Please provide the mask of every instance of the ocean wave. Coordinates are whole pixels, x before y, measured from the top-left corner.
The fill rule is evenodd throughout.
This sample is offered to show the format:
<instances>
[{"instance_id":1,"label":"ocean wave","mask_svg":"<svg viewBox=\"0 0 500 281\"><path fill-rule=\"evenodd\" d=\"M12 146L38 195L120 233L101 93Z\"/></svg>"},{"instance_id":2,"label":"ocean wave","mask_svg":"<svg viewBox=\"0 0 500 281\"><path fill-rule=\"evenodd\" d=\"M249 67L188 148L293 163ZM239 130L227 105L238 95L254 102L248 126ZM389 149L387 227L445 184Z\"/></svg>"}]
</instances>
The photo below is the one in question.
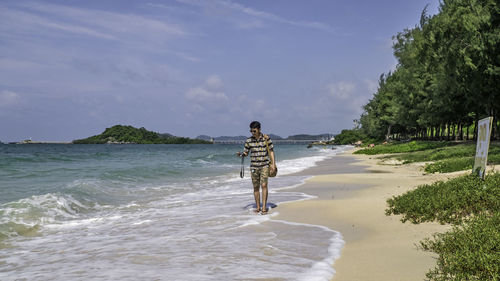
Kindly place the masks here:
<instances>
[{"instance_id":1,"label":"ocean wave","mask_svg":"<svg viewBox=\"0 0 500 281\"><path fill-rule=\"evenodd\" d=\"M2 247L2 255L10 260L0 265L0 269L8 279L33 279L51 271L51 279L132 279L139 271L147 279L159 279L163 276L169 276L173 279L188 279L215 273L214 278L239 279L259 278L312 279L330 278L333 274L331 264L337 258L343 242L340 236L328 229L312 225L275 222L280 208L274 209L266 216L258 216L246 207L254 202L248 158L245 163L245 179L239 177L240 159L233 155L241 146L83 146L74 145L69 152L75 159L83 159L88 152L90 161L75 161L73 166L54 159L54 166L74 168L80 173L57 172L40 179L25 181L10 177L9 188L24 193L0 205L0 244L12 242L12 247ZM338 152L317 148L307 149L301 146L281 146L277 152L279 176L270 180L269 202L279 205L284 202L308 199L312 196L303 193L283 190L302 183L308 177L293 175L296 171L310 167ZM20 165L20 170L28 172L34 167L50 165ZM101 270L95 271L95 253L99 254ZM263 268L256 276L253 268ZM35 239L18 238L37 235ZM118 257L131 257L127 261ZM46 260L58 260L50 264ZM41 192L45 195L34 195Z\"/></svg>"},{"instance_id":2,"label":"ocean wave","mask_svg":"<svg viewBox=\"0 0 500 281\"><path fill-rule=\"evenodd\" d=\"M314 166L319 162L324 160L337 154L338 152L334 150L325 150L322 154L314 156L309 156L298 158L286 160L278 161L277 165L279 170L279 175L286 175L296 173L304 170Z\"/></svg>"},{"instance_id":3,"label":"ocean wave","mask_svg":"<svg viewBox=\"0 0 500 281\"><path fill-rule=\"evenodd\" d=\"M33 196L16 201L7 203L0 205L0 239L3 239L18 236L31 236L36 235L41 226L53 223L58 223L69 220L78 218L83 214L89 211L93 207L80 202L69 195L65 195L48 193L48 194Z\"/></svg>"}]
</instances>

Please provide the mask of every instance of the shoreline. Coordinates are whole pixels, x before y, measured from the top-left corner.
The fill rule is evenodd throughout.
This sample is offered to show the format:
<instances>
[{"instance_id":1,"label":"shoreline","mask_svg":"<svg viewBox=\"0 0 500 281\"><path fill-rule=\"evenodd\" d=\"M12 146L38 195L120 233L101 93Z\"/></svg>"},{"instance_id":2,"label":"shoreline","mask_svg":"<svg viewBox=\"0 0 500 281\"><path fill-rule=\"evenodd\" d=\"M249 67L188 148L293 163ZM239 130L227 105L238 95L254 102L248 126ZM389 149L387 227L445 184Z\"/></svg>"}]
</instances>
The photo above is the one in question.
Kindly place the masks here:
<instances>
[{"instance_id":1,"label":"shoreline","mask_svg":"<svg viewBox=\"0 0 500 281\"><path fill-rule=\"evenodd\" d=\"M385 216L386 199L413 189L419 185L454 177L467 171L445 174L423 174L418 163L397 166L379 165L377 156L361 155L352 155L353 149L320 162L316 166L295 174L312 176L304 184L290 190L297 191L316 196L314 199L282 203L279 208L279 213L274 219L324 226L341 233L345 243L339 258L334 261L333 268L335 270L334 281L352 280L424 280L427 272L435 266L435 254L417 250L416 245L425 238L430 238L436 231L441 233L451 228L449 225L441 225L437 223L423 223L418 225L400 222L400 216Z\"/></svg>"}]
</instances>

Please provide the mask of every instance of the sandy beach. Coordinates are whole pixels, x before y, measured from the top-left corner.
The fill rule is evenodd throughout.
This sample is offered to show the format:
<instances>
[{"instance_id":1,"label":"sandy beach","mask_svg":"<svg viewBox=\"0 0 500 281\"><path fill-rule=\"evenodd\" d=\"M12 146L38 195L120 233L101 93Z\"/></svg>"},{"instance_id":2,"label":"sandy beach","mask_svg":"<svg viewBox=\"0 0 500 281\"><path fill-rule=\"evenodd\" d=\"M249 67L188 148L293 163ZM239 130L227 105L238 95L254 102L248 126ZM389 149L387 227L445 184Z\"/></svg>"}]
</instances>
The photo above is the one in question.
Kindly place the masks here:
<instances>
[{"instance_id":1,"label":"sandy beach","mask_svg":"<svg viewBox=\"0 0 500 281\"><path fill-rule=\"evenodd\" d=\"M351 151L321 162L317 166L304 171L299 174L314 176L295 189L318 197L307 201L285 203L280 205L278 219L326 226L341 233L345 242L340 258L336 260L333 266L336 272L333 281L350 280L424 280L426 272L435 266L434 254L418 250L416 246L423 238L431 237L433 233L446 231L450 226L434 223L425 223L417 225L400 222L400 216L385 216L386 199L413 189L419 185L456 176L465 172L449 174L424 175L420 164L398 165L382 165L376 156L353 155Z\"/></svg>"}]
</instances>

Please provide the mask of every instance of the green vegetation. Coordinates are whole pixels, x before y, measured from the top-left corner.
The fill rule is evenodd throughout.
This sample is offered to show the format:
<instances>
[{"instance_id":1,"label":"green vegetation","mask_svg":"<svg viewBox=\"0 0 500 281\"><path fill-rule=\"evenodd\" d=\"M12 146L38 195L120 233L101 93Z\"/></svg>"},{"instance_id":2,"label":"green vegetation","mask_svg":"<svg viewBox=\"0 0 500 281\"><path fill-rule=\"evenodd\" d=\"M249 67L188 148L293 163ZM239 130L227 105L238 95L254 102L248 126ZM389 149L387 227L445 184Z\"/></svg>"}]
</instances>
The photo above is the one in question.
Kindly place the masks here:
<instances>
[{"instance_id":1,"label":"green vegetation","mask_svg":"<svg viewBox=\"0 0 500 281\"><path fill-rule=\"evenodd\" d=\"M428 173L446 173L464 170L472 170L474 162L474 157L463 157L459 158L446 159L432 163L426 164L424 170Z\"/></svg>"},{"instance_id":2,"label":"green vegetation","mask_svg":"<svg viewBox=\"0 0 500 281\"><path fill-rule=\"evenodd\" d=\"M488 173L483 181L474 174L464 175L450 180L421 185L415 189L399 196L395 196L387 200L386 215L401 215L401 222L411 222L416 224L424 222L436 221L443 224L449 223L454 225L453 229L445 233L436 234L420 242L420 249L438 254L436 267L430 270L426 275L430 280L500 280L500 207L500 173ZM385 154L382 158L395 158L405 163L435 161L426 165L425 170L429 172L448 172L462 170L472 170L476 146L474 142L412 141L386 144L360 150L355 153L368 155ZM488 157L489 164L495 164L500 163L500 142L491 142Z\"/></svg>"},{"instance_id":3,"label":"green vegetation","mask_svg":"<svg viewBox=\"0 0 500 281\"><path fill-rule=\"evenodd\" d=\"M353 144L361 140L364 144L369 143L376 142L376 140L372 140L365 134L359 130L353 129L355 130L344 129L346 130L342 130L340 134L336 135L335 138L334 142L335 144L344 145Z\"/></svg>"},{"instance_id":4,"label":"green vegetation","mask_svg":"<svg viewBox=\"0 0 500 281\"><path fill-rule=\"evenodd\" d=\"M471 137L476 138L478 120L488 116L494 116L492 139L500 138L500 97L496 89L500 82L500 66L498 58L500 51L500 2L495 0L442 0L440 6L439 13L429 17L424 9L418 26L403 31L395 35L394 54L398 61L395 71L380 75L378 90L366 105L358 123L357 130L369 137L381 140L398 139L467 140ZM424 240L421 244L422 249L438 253L437 267L426 275L432 280L500 280L500 174L487 174L484 181L472 175L467 175L443 182L420 186L414 190L388 200L387 215L402 214L402 222L409 221L416 223L431 221L456 224L452 231L442 234L437 234L431 239ZM405 162L436 161L426 166L427 172L447 172L471 168L476 145L471 143L460 144L445 142L430 143L420 142L411 142L404 144L378 146L357 153L373 154L398 153L390 156ZM500 148L498 144L491 144L488 159L490 164L500 163Z\"/></svg>"},{"instance_id":5,"label":"green vegetation","mask_svg":"<svg viewBox=\"0 0 500 281\"><path fill-rule=\"evenodd\" d=\"M445 233L435 234L432 240L428 238L421 242L421 249L438 253L437 266L425 275L432 280L499 280L500 272L500 214L500 173L487 174L484 181L473 175L467 175L444 182L438 182L428 185L422 185L411 191L387 200L389 207L386 211L386 215L401 214L403 222L409 221L416 223L436 220L441 223L451 223L455 224L452 230Z\"/></svg>"},{"instance_id":6,"label":"green vegetation","mask_svg":"<svg viewBox=\"0 0 500 281\"><path fill-rule=\"evenodd\" d=\"M435 183L421 186L400 196L396 196L387 200L389 207L386 211L386 215L395 214L402 214L402 222L409 221L413 223L418 223L436 220L442 223L461 223L464 219L471 215L475 215L486 213L500 212L500 173L486 175L484 181L473 175L466 175L449 180L445 182L439 181Z\"/></svg>"},{"instance_id":7,"label":"green vegetation","mask_svg":"<svg viewBox=\"0 0 500 281\"><path fill-rule=\"evenodd\" d=\"M442 223L450 223L455 225L452 230L445 233L435 234L432 238L428 238L420 243L420 248L427 251L438 253L437 266L425 275L431 280L499 280L500 272L500 254L499 250L500 240L500 173L487 174L483 181L472 173L446 181L440 181L430 184L420 185L415 189L399 196L395 196L387 200L386 215L401 215L401 221L416 223L435 221ZM383 145L368 149L360 150L359 153L370 154L376 154L395 153L387 157L397 158L405 163L427 161L437 161L426 165L425 170L429 172L447 172L461 170L472 170L475 143L430 142L414 141L413 142ZM500 143L491 143L488 159L489 163L500 163Z\"/></svg>"},{"instance_id":8,"label":"green vegetation","mask_svg":"<svg viewBox=\"0 0 500 281\"><path fill-rule=\"evenodd\" d=\"M445 173L458 171L465 170L472 170L474 162L474 157L464 157L460 158L455 158L447 159L439 161L432 163L426 164L425 169L426 173L437 173L435 172ZM490 151L488 158L488 165L500 164L500 152Z\"/></svg>"},{"instance_id":9,"label":"green vegetation","mask_svg":"<svg viewBox=\"0 0 500 281\"><path fill-rule=\"evenodd\" d=\"M439 254L436 267L425 275L432 280L446 281L451 280L499 280L500 272L500 253L499 249L500 241L500 234L499 230L500 222L500 213L496 212L492 217L484 215L476 217L468 222L463 226L455 226L452 231L441 234L435 234L433 239L426 239L421 242L421 248L426 251L431 251Z\"/></svg>"},{"instance_id":10,"label":"green vegetation","mask_svg":"<svg viewBox=\"0 0 500 281\"><path fill-rule=\"evenodd\" d=\"M390 143L383 145L378 145L372 148L368 148L354 152L354 154L363 154L372 155L381 154L400 153L420 151L425 150L453 145L453 143L449 142L424 141L423 141L413 141L409 142Z\"/></svg>"},{"instance_id":11,"label":"green vegetation","mask_svg":"<svg viewBox=\"0 0 500 281\"><path fill-rule=\"evenodd\" d=\"M202 144L211 143L206 141L181 137L177 137L166 134L161 134L147 130L143 128L138 129L131 126L116 125L106 129L102 134L83 139L73 141L74 144L93 144L116 143L126 143L149 144Z\"/></svg>"},{"instance_id":12,"label":"green vegetation","mask_svg":"<svg viewBox=\"0 0 500 281\"><path fill-rule=\"evenodd\" d=\"M394 143L383 145L378 145L372 148L368 148L356 151L355 154L365 154L369 155L384 154L395 154L382 157L385 158L394 158L401 161L404 164L416 162L426 162L433 161L433 163L426 164L424 170L428 173L437 173L435 172L445 173L466 170L472 170L474 159L476 144L471 142L466 143L462 143L439 141L412 141L405 143ZM496 142L491 142L488 157L488 165L500 164L500 143Z\"/></svg>"},{"instance_id":13,"label":"green vegetation","mask_svg":"<svg viewBox=\"0 0 500 281\"><path fill-rule=\"evenodd\" d=\"M429 161L436 161L446 159L459 158L468 156L472 157L475 155L476 143L464 143L460 144L456 143L444 143L449 145L427 150L416 152L411 153L403 154L396 156L397 159L404 161L404 163L420 162ZM490 147L493 148L493 146Z\"/></svg>"},{"instance_id":14,"label":"green vegetation","mask_svg":"<svg viewBox=\"0 0 500 281\"><path fill-rule=\"evenodd\" d=\"M441 2L438 14L430 16L423 10L419 25L398 33L394 38L394 54L398 61L398 65L394 71L380 76L378 89L371 100L366 104L358 122L359 129L369 137L377 139L401 138L461 140L476 136L477 120L489 116L494 116L493 135L495 139L500 138L500 96L497 89L500 84L500 62L498 58L500 51L500 2L495 0L445 0Z\"/></svg>"}]
</instances>

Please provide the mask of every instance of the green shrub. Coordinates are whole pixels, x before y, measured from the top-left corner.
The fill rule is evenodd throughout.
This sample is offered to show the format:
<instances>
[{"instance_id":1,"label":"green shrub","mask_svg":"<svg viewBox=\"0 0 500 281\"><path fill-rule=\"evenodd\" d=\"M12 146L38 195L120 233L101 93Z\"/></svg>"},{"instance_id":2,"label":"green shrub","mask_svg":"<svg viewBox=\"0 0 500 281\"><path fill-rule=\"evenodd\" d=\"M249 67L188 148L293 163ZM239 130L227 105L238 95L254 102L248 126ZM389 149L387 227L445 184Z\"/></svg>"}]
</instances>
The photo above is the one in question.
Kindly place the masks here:
<instances>
[{"instance_id":1,"label":"green shrub","mask_svg":"<svg viewBox=\"0 0 500 281\"><path fill-rule=\"evenodd\" d=\"M468 216L500 211L500 173L487 174L484 181L473 175L467 175L452 179L446 182L441 181L431 184L425 184L417 187L416 189L399 196L395 196L387 200L389 208L386 211L386 215L395 214L402 214L401 222L409 221L413 223L417 223L436 220L441 223L459 223Z\"/></svg>"},{"instance_id":2,"label":"green shrub","mask_svg":"<svg viewBox=\"0 0 500 281\"><path fill-rule=\"evenodd\" d=\"M472 170L474 162L474 157L464 157L462 158L453 158L439 161L432 163L426 165L424 169L427 173L437 173L435 172L444 173L464 170Z\"/></svg>"},{"instance_id":3,"label":"green shrub","mask_svg":"<svg viewBox=\"0 0 500 281\"><path fill-rule=\"evenodd\" d=\"M462 157L473 156L475 152L475 147L473 143L465 144L448 143L447 146L418 151L402 154L395 156L395 158L400 160L406 163L421 162L426 161L434 161L451 158L458 157Z\"/></svg>"},{"instance_id":4,"label":"green shrub","mask_svg":"<svg viewBox=\"0 0 500 281\"><path fill-rule=\"evenodd\" d=\"M361 150L354 153L364 154L398 153L394 155L383 156L384 159L393 158L400 160L405 164L416 162L432 161L436 162L425 165L425 171L429 173L434 173L439 172L444 173L465 170L472 170L474 159L476 144L471 142L462 144L447 142L411 142L407 144L394 144L378 146L368 149ZM488 159L488 165L500 164L500 144L495 142L490 144ZM412 152L403 152L407 150Z\"/></svg>"},{"instance_id":5,"label":"green shrub","mask_svg":"<svg viewBox=\"0 0 500 281\"><path fill-rule=\"evenodd\" d=\"M451 143L447 146L428 150L409 153L395 155L389 157L394 157L407 163L416 162L431 161L435 161L452 158L471 157L475 156L476 144L471 142L472 143L462 143L464 144ZM489 151L489 157L496 155L500 155L500 144L496 143L491 143Z\"/></svg>"},{"instance_id":6,"label":"green shrub","mask_svg":"<svg viewBox=\"0 0 500 281\"><path fill-rule=\"evenodd\" d=\"M386 215L395 214L402 214L402 222L410 221L414 223L436 220L441 223L451 223L458 224L449 232L434 235L432 239L427 238L419 244L423 250L435 252L439 255L436 267L427 273L427 277L434 281L455 280L500 280L500 173L487 174L484 181L473 175L467 175L444 182L440 181L432 184L419 186L414 190L387 200L389 207L386 211Z\"/></svg>"},{"instance_id":7,"label":"green shrub","mask_svg":"<svg viewBox=\"0 0 500 281\"><path fill-rule=\"evenodd\" d=\"M412 142L398 143L391 143L383 145L378 145L372 148L368 148L356 151L355 154L363 154L372 155L379 154L402 153L418 151L426 150L443 147L447 146L454 145L454 143L448 142L424 141L410 141Z\"/></svg>"},{"instance_id":8,"label":"green shrub","mask_svg":"<svg viewBox=\"0 0 500 281\"><path fill-rule=\"evenodd\" d=\"M455 280L500 280L500 213L496 212L492 216L482 215L474 218L462 226L456 226L449 232L434 235L432 240L428 238L421 242L421 248L426 251L431 251L440 255L437 259L437 266L425 275L432 280L440 281Z\"/></svg>"},{"instance_id":9,"label":"green shrub","mask_svg":"<svg viewBox=\"0 0 500 281\"><path fill-rule=\"evenodd\" d=\"M472 170L474 162L474 157L472 156L470 157L452 158L439 161L432 163L426 164L424 170L428 173L435 173L437 172L441 173L445 173L466 170ZM493 165L500 164L500 154L496 148L489 152L488 159L488 165Z\"/></svg>"},{"instance_id":10,"label":"green shrub","mask_svg":"<svg viewBox=\"0 0 500 281\"><path fill-rule=\"evenodd\" d=\"M334 142L335 144L344 145L353 144L360 140L364 142L365 143L372 141L371 139L367 139L369 138L359 130L353 129L354 130L343 129L340 134L336 135L335 138Z\"/></svg>"}]
</instances>

